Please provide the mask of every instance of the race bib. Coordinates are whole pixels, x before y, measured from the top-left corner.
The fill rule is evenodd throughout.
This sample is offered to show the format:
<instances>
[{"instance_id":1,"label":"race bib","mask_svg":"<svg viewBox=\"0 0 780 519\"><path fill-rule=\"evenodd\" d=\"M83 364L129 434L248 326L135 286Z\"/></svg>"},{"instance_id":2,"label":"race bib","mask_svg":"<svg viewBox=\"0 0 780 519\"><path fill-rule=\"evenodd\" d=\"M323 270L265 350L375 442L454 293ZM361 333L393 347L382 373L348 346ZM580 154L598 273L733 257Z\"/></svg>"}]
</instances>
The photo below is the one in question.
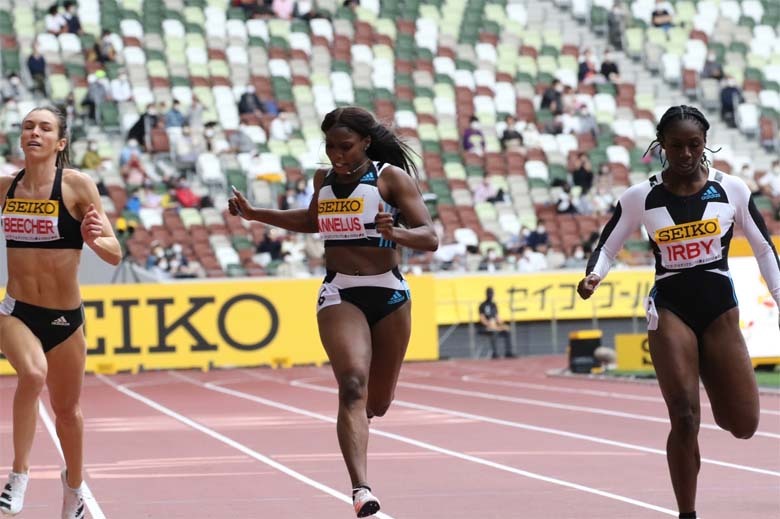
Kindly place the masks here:
<instances>
[{"instance_id":1,"label":"race bib","mask_svg":"<svg viewBox=\"0 0 780 519\"><path fill-rule=\"evenodd\" d=\"M364 198L331 199L318 201L318 231L324 239L354 239L367 238L366 230L362 220L364 205Z\"/></svg>"},{"instance_id":2,"label":"race bib","mask_svg":"<svg viewBox=\"0 0 780 519\"><path fill-rule=\"evenodd\" d=\"M7 200L2 216L4 234L7 240L30 242L37 242L52 241L60 239L58 226L59 206L58 202L53 200L37 200L12 198Z\"/></svg>"},{"instance_id":3,"label":"race bib","mask_svg":"<svg viewBox=\"0 0 780 519\"><path fill-rule=\"evenodd\" d=\"M660 251L662 266L667 269L682 269L717 261L722 258L721 235L721 229L717 218L712 219L690 222L656 230L654 237Z\"/></svg>"}]
</instances>

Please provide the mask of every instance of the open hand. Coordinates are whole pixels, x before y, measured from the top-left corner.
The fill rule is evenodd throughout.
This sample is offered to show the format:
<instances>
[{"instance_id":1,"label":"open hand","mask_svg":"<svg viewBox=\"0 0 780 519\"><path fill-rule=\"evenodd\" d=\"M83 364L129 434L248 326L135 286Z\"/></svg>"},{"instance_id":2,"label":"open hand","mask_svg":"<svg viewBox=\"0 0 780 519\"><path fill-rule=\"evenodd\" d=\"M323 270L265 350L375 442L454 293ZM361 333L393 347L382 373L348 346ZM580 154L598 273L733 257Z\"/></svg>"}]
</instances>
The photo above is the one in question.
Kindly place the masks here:
<instances>
[{"instance_id":1,"label":"open hand","mask_svg":"<svg viewBox=\"0 0 780 519\"><path fill-rule=\"evenodd\" d=\"M375 219L376 230L385 240L394 241L394 227L393 216L391 213L384 211L384 204L380 202L378 210Z\"/></svg>"},{"instance_id":2,"label":"open hand","mask_svg":"<svg viewBox=\"0 0 780 519\"><path fill-rule=\"evenodd\" d=\"M93 202L91 203L88 208L83 218L80 226L82 238L86 243L90 244L92 243L103 234L103 221Z\"/></svg>"},{"instance_id":3,"label":"open hand","mask_svg":"<svg viewBox=\"0 0 780 519\"><path fill-rule=\"evenodd\" d=\"M596 273L591 273L584 278L580 281L577 287L577 291L582 299L587 300L594 292L601 280L601 278Z\"/></svg>"},{"instance_id":4,"label":"open hand","mask_svg":"<svg viewBox=\"0 0 780 519\"><path fill-rule=\"evenodd\" d=\"M232 191L234 196L228 200L228 209L231 215L240 216L246 219L249 219L249 215L253 209L242 193L239 192L235 186L231 186Z\"/></svg>"}]
</instances>

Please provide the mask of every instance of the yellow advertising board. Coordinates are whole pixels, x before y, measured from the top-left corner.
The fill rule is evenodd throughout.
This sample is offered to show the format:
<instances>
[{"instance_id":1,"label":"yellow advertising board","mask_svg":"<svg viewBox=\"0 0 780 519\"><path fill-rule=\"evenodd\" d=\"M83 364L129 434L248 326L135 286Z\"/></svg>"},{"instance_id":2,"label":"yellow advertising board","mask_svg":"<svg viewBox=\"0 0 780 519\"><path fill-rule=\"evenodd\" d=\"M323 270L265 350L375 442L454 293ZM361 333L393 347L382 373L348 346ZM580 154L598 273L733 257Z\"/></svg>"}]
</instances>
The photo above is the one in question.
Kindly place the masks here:
<instances>
[{"instance_id":1,"label":"yellow advertising board","mask_svg":"<svg viewBox=\"0 0 780 519\"><path fill-rule=\"evenodd\" d=\"M499 310L499 314L504 320L529 321L560 319L620 318L644 317L644 302L653 284L653 271L648 269L613 271L601 284L593 296L587 301L581 300L576 292L577 285L584 273L569 271L506 275L461 275L449 277L437 277L436 296L436 320L439 325L472 322L478 321L478 305L484 300L486 287L493 287L495 292L494 298Z\"/></svg>"},{"instance_id":2,"label":"yellow advertising board","mask_svg":"<svg viewBox=\"0 0 780 519\"><path fill-rule=\"evenodd\" d=\"M615 334L615 345L617 361L617 369L623 371L653 371L654 369L650 353L648 338L647 334Z\"/></svg>"},{"instance_id":3,"label":"yellow advertising board","mask_svg":"<svg viewBox=\"0 0 780 519\"><path fill-rule=\"evenodd\" d=\"M320 280L243 279L234 281L96 286L83 286L82 293L85 309L88 350L87 370L93 372L137 371L143 369L196 368L305 364L321 364L328 361L318 336L315 308ZM432 360L438 358L438 343L434 307L435 282L432 276L411 276L409 282L413 299L412 336L406 359L411 360ZM0 359L0 374L14 373L6 359Z\"/></svg>"}]
</instances>

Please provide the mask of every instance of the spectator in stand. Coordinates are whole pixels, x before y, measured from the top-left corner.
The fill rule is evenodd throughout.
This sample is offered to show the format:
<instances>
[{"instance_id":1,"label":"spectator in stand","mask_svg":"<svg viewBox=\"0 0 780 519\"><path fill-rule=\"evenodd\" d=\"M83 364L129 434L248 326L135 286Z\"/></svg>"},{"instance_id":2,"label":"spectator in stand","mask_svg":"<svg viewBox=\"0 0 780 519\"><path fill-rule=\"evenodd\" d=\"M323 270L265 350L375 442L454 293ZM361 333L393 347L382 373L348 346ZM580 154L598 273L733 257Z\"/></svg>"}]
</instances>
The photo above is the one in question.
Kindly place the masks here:
<instances>
[{"instance_id":1,"label":"spectator in stand","mask_svg":"<svg viewBox=\"0 0 780 519\"><path fill-rule=\"evenodd\" d=\"M718 61L716 53L714 51L710 50L704 63L701 73L701 78L711 78L721 81L724 77L724 72L722 64Z\"/></svg>"},{"instance_id":2,"label":"spectator in stand","mask_svg":"<svg viewBox=\"0 0 780 519\"><path fill-rule=\"evenodd\" d=\"M485 139L479 120L476 116L472 115L469 121L469 126L464 132L462 140L462 144L464 151L477 154L478 155L483 155L485 151Z\"/></svg>"},{"instance_id":3,"label":"spectator in stand","mask_svg":"<svg viewBox=\"0 0 780 519\"><path fill-rule=\"evenodd\" d=\"M736 128L736 120L735 115L737 106L744 102L744 98L738 86L736 81L733 77L727 76L725 85L722 89L720 94L721 108L721 115L722 119L730 128Z\"/></svg>"},{"instance_id":4,"label":"spectator in stand","mask_svg":"<svg viewBox=\"0 0 780 519\"><path fill-rule=\"evenodd\" d=\"M535 250L541 245L545 245L545 246L549 244L549 236L547 232L543 221L539 220L537 223L537 226L535 230L530 232L526 238L526 242L529 248Z\"/></svg>"},{"instance_id":5,"label":"spectator in stand","mask_svg":"<svg viewBox=\"0 0 780 519\"><path fill-rule=\"evenodd\" d=\"M203 133L206 150L211 153L220 154L229 151L231 147L227 140L224 138L224 134L218 128L217 123L213 122L207 122L204 127Z\"/></svg>"},{"instance_id":6,"label":"spectator in stand","mask_svg":"<svg viewBox=\"0 0 780 519\"><path fill-rule=\"evenodd\" d=\"M142 186L148 177L146 169L142 163L138 151L131 153L130 157L126 164L121 169L121 174L129 190L130 189L136 189Z\"/></svg>"},{"instance_id":7,"label":"spectator in stand","mask_svg":"<svg viewBox=\"0 0 780 519\"><path fill-rule=\"evenodd\" d=\"M88 81L87 93L82 101L81 105L87 107L89 119L99 124L101 121L101 105L108 100L108 92L104 83L101 79L105 77L105 72L101 70L97 70L94 74L90 74L87 79Z\"/></svg>"},{"instance_id":8,"label":"spectator in stand","mask_svg":"<svg viewBox=\"0 0 780 519\"><path fill-rule=\"evenodd\" d=\"M204 125L203 114L205 109L199 98L195 95L193 95L188 116L188 123L194 134L199 134L203 132Z\"/></svg>"},{"instance_id":9,"label":"spectator in stand","mask_svg":"<svg viewBox=\"0 0 780 519\"><path fill-rule=\"evenodd\" d=\"M295 0L273 0L272 5L272 9L275 16L283 20L290 20L293 16L295 8Z\"/></svg>"},{"instance_id":10,"label":"spectator in stand","mask_svg":"<svg viewBox=\"0 0 780 519\"><path fill-rule=\"evenodd\" d=\"M755 173L750 164L751 163L744 163L740 169L733 174L740 178L744 181L751 193L751 194L755 195L760 194L760 189L758 184L755 178Z\"/></svg>"},{"instance_id":11,"label":"spectator in stand","mask_svg":"<svg viewBox=\"0 0 780 519\"><path fill-rule=\"evenodd\" d=\"M228 141L230 147L228 151L232 153L250 153L256 150L256 146L249 136L245 131L246 125L241 123L238 129L231 134Z\"/></svg>"},{"instance_id":12,"label":"spectator in stand","mask_svg":"<svg viewBox=\"0 0 780 519\"><path fill-rule=\"evenodd\" d=\"M113 62L116 57L116 50L113 44L111 31L107 29L103 29L100 40L95 43L94 49L97 60L104 64L107 62Z\"/></svg>"},{"instance_id":13,"label":"spectator in stand","mask_svg":"<svg viewBox=\"0 0 780 519\"><path fill-rule=\"evenodd\" d=\"M174 197L182 207L192 208L201 206L201 200L192 190L184 177L175 180L173 191Z\"/></svg>"},{"instance_id":14,"label":"spectator in stand","mask_svg":"<svg viewBox=\"0 0 780 519\"><path fill-rule=\"evenodd\" d=\"M139 145L138 141L134 138L129 138L126 143L120 152L119 159L119 164L120 168L126 164L130 159L133 153L140 153Z\"/></svg>"},{"instance_id":15,"label":"spectator in stand","mask_svg":"<svg viewBox=\"0 0 780 519\"><path fill-rule=\"evenodd\" d=\"M173 148L174 162L178 170L183 174L194 173L198 156L205 150L199 147L203 144L197 142L193 137L191 127L185 124L182 128L182 134L176 141Z\"/></svg>"},{"instance_id":16,"label":"spectator in stand","mask_svg":"<svg viewBox=\"0 0 780 519\"><path fill-rule=\"evenodd\" d=\"M7 76L7 80L3 82L2 89L0 95L4 104L10 101L16 101L26 100L29 96L29 92L22 82L19 76L15 71L11 71ZM21 117L13 120L20 120Z\"/></svg>"},{"instance_id":17,"label":"spectator in stand","mask_svg":"<svg viewBox=\"0 0 780 519\"><path fill-rule=\"evenodd\" d=\"M47 32L54 35L58 35L66 31L67 27L67 23L64 17L59 12L59 7L56 2L50 6L48 10L48 14L44 17L44 26Z\"/></svg>"},{"instance_id":18,"label":"spectator in stand","mask_svg":"<svg viewBox=\"0 0 780 519\"><path fill-rule=\"evenodd\" d=\"M562 93L564 89L562 84L559 79L554 79L551 85L543 93L540 105L540 108L549 110L554 114L559 114L563 113Z\"/></svg>"},{"instance_id":19,"label":"spectator in stand","mask_svg":"<svg viewBox=\"0 0 780 519\"><path fill-rule=\"evenodd\" d=\"M262 240L257 244L256 251L257 254L267 254L267 260L264 261L266 266L271 261L278 261L282 259L282 244L277 232L274 228L266 227Z\"/></svg>"},{"instance_id":20,"label":"spectator in stand","mask_svg":"<svg viewBox=\"0 0 780 519\"><path fill-rule=\"evenodd\" d=\"M271 121L269 129L270 137L276 140L287 142L292 135L295 129L292 120L295 116L287 112L281 108L280 108L277 116Z\"/></svg>"},{"instance_id":21,"label":"spectator in stand","mask_svg":"<svg viewBox=\"0 0 780 519\"><path fill-rule=\"evenodd\" d=\"M259 118L265 113L264 104L256 94L255 87L251 84L246 87L245 91L240 97L238 105L238 110L240 115L253 115Z\"/></svg>"},{"instance_id":22,"label":"spectator in stand","mask_svg":"<svg viewBox=\"0 0 780 519\"><path fill-rule=\"evenodd\" d=\"M67 26L67 32L81 36L83 31L79 16L77 13L77 3L71 0L67 0L63 3L64 11L63 17Z\"/></svg>"},{"instance_id":23,"label":"spectator in stand","mask_svg":"<svg viewBox=\"0 0 780 519\"><path fill-rule=\"evenodd\" d=\"M128 139L134 139L146 149L151 149L150 141L151 137L151 130L157 126L158 118L157 109L153 103L148 103L146 109L146 111L140 115L138 120L131 128L128 133Z\"/></svg>"},{"instance_id":24,"label":"spectator in stand","mask_svg":"<svg viewBox=\"0 0 780 519\"><path fill-rule=\"evenodd\" d=\"M514 116L508 114L505 118L505 123L506 125L502 133L500 140L503 149L508 150L522 150L523 144L523 137L517 127L517 122Z\"/></svg>"},{"instance_id":25,"label":"spectator in stand","mask_svg":"<svg viewBox=\"0 0 780 519\"><path fill-rule=\"evenodd\" d=\"M81 168L88 170L97 170L102 163L102 159L98 153L98 144L94 140L90 139L87 146L87 151L82 159Z\"/></svg>"},{"instance_id":26,"label":"spectator in stand","mask_svg":"<svg viewBox=\"0 0 780 519\"><path fill-rule=\"evenodd\" d=\"M33 84L33 91L36 92L42 96L46 96L46 79L47 75L46 68L46 61L44 57L41 53L37 43L33 45L32 52L28 58L27 65Z\"/></svg>"},{"instance_id":27,"label":"spectator in stand","mask_svg":"<svg viewBox=\"0 0 780 519\"><path fill-rule=\"evenodd\" d=\"M655 5L651 14L651 24L655 27L661 28L667 31L673 26L673 20L675 13L674 9L670 3L666 0L656 0Z\"/></svg>"},{"instance_id":28,"label":"spectator in stand","mask_svg":"<svg viewBox=\"0 0 780 519\"><path fill-rule=\"evenodd\" d=\"M579 63L578 74L578 81L583 84L591 84L604 82L600 75L597 67L595 58L591 49L586 49L581 58Z\"/></svg>"},{"instance_id":29,"label":"spectator in stand","mask_svg":"<svg viewBox=\"0 0 780 519\"><path fill-rule=\"evenodd\" d=\"M547 250L545 256L547 268L553 270L562 268L564 265L566 260L566 256L557 246L550 245Z\"/></svg>"},{"instance_id":30,"label":"spectator in stand","mask_svg":"<svg viewBox=\"0 0 780 519\"><path fill-rule=\"evenodd\" d=\"M128 79L127 73L121 71L115 79L111 80L110 85L111 98L118 103L124 102L132 100L132 87Z\"/></svg>"},{"instance_id":31,"label":"spectator in stand","mask_svg":"<svg viewBox=\"0 0 780 519\"><path fill-rule=\"evenodd\" d=\"M608 33L608 41L612 47L619 51L623 50L623 37L629 18L629 14L625 6L621 0L615 0L613 6L610 10L607 21Z\"/></svg>"},{"instance_id":32,"label":"spectator in stand","mask_svg":"<svg viewBox=\"0 0 780 519\"><path fill-rule=\"evenodd\" d=\"M587 258L582 244L576 244L573 248L569 257L567 257L564 263L563 267L573 269L580 269L584 268L587 264Z\"/></svg>"},{"instance_id":33,"label":"spectator in stand","mask_svg":"<svg viewBox=\"0 0 780 519\"><path fill-rule=\"evenodd\" d=\"M598 124L595 118L591 112L587 104L583 103L578 108L576 116L578 122L577 126L578 128L578 133L590 133L593 137L597 137L598 133Z\"/></svg>"},{"instance_id":34,"label":"spectator in stand","mask_svg":"<svg viewBox=\"0 0 780 519\"><path fill-rule=\"evenodd\" d=\"M762 195L772 198L776 205L778 197L780 199L780 159L776 159L772 163L770 170L760 178L758 182Z\"/></svg>"},{"instance_id":35,"label":"spectator in stand","mask_svg":"<svg viewBox=\"0 0 780 519\"><path fill-rule=\"evenodd\" d=\"M582 195L586 195L590 190L593 183L594 175L589 157L586 153L580 151L575 161L575 168L572 173L572 181L574 185L580 187Z\"/></svg>"},{"instance_id":36,"label":"spectator in stand","mask_svg":"<svg viewBox=\"0 0 780 519\"><path fill-rule=\"evenodd\" d=\"M493 185L487 178L483 178L482 182L474 188L473 196L473 200L475 204L488 201L495 197L497 193L496 189Z\"/></svg>"},{"instance_id":37,"label":"spectator in stand","mask_svg":"<svg viewBox=\"0 0 780 519\"><path fill-rule=\"evenodd\" d=\"M573 214L578 212L574 198L571 192L571 186L567 181L561 186L562 189L556 202L556 212L560 214Z\"/></svg>"},{"instance_id":38,"label":"spectator in stand","mask_svg":"<svg viewBox=\"0 0 780 519\"><path fill-rule=\"evenodd\" d=\"M614 56L611 51L606 51L600 68L600 72L604 77L608 81L615 84L620 82L620 76L618 64L614 60Z\"/></svg>"},{"instance_id":39,"label":"spectator in stand","mask_svg":"<svg viewBox=\"0 0 780 519\"><path fill-rule=\"evenodd\" d=\"M180 109L180 102L174 98L171 109L165 114L165 125L166 129L173 128L181 128L186 122L186 118Z\"/></svg>"},{"instance_id":40,"label":"spectator in stand","mask_svg":"<svg viewBox=\"0 0 780 519\"><path fill-rule=\"evenodd\" d=\"M537 246L536 250L530 247L525 247L521 252L517 265L518 272L537 272L547 270L548 266L546 256L548 245L547 243L542 243Z\"/></svg>"}]
</instances>

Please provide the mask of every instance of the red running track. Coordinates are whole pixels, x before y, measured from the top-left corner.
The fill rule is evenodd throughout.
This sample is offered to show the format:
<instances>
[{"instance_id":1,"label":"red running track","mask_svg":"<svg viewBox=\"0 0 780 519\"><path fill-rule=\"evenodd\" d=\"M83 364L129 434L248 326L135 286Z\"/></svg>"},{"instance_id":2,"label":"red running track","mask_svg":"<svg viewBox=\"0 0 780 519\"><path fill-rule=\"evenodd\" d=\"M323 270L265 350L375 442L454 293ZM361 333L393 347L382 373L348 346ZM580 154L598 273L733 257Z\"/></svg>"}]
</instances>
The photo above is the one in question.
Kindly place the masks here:
<instances>
[{"instance_id":1,"label":"red running track","mask_svg":"<svg viewBox=\"0 0 780 519\"><path fill-rule=\"evenodd\" d=\"M463 519L492 518L559 519L677 517L664 454L668 423L657 385L548 376L547 371L565 365L563 357L537 357L517 360L415 363L404 366L395 401L387 416L372 422L369 456L369 480L384 505L379 517L400 519L431 518ZM87 483L95 500L89 500L91 518L138 518L239 519L316 517L320 519L355 517L348 502L349 482L337 445L334 422L337 407L333 378L328 367L279 370L261 369L202 372L155 372L138 375L88 376L84 390ZM780 394L763 394L760 431L749 441L738 440L716 427L702 390L704 404L700 438L702 461L697 508L704 519L742 519L780 517ZM62 461L44 419L40 420L30 468L32 478L22 519L58 517L61 492L58 476ZM10 409L15 379L0 379L0 471L7 472L11 460Z\"/></svg>"}]
</instances>

